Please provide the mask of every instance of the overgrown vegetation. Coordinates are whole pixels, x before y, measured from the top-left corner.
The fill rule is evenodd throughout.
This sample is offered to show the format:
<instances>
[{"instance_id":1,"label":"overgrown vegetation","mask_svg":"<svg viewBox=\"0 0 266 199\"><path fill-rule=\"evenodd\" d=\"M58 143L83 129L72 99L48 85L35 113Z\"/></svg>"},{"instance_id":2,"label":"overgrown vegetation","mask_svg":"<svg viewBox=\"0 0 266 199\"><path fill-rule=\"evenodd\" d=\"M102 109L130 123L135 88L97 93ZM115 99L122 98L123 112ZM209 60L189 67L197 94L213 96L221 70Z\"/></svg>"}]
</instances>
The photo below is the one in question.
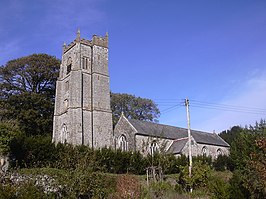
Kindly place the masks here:
<instances>
[{"instance_id":1,"label":"overgrown vegetation","mask_svg":"<svg viewBox=\"0 0 266 199\"><path fill-rule=\"evenodd\" d=\"M89 198L94 195L98 197L106 197L110 195L116 196L126 190L126 186L130 186L135 187L134 195L143 198L178 197L181 193L184 197L189 193L189 189L192 188L193 192L192 196L207 196L213 198L264 198L266 185L265 166L266 143L265 134L264 123L256 127L244 128L234 138L231 143L231 153L229 157L225 156L219 156L216 160L212 161L210 157L201 156L193 158L192 178L188 178L188 161L187 157L183 156L177 158L172 155L167 155L158 153L153 156L143 156L138 152L124 152L105 148L97 150L93 150L85 146L74 146L67 144L52 144L50 136L41 135L35 136L27 136L21 132L16 123L4 121L0 122L0 145L1 151L9 155L11 163L11 169L14 171L19 171L24 168L30 169L30 175L34 174L32 168L51 168L56 169L57 173L50 173L46 175L56 176L59 185L67 183L66 187L73 187L68 190L64 189L59 197L64 197L63 192L72 195L74 199L78 194L84 198ZM15 188L8 183L0 188L1 194L6 198L13 194L24 196L26 189L29 193L37 192L36 198L49 197L53 198L54 194L42 196L42 189L38 186L34 188L32 181ZM131 175L144 175L146 172L146 167L155 166L162 168L164 175L164 181L153 184L153 182L148 188L145 184L145 179L138 177L131 177ZM126 174L130 177L119 178L120 175L113 175L113 186L109 189L107 184L102 181L104 173L122 174ZM176 174L170 178L172 183L167 182L167 174ZM219 170L220 176L215 175ZM41 170L45 175L48 172ZM230 177L223 178L224 174ZM90 186L90 190L85 188ZM119 187L125 184L125 187ZM231 175L227 175L228 171Z\"/></svg>"},{"instance_id":2,"label":"overgrown vegetation","mask_svg":"<svg viewBox=\"0 0 266 199\"><path fill-rule=\"evenodd\" d=\"M93 150L85 146L74 146L67 144L53 144L51 140L53 109L55 89L55 83L58 72L60 61L54 57L43 54L34 54L29 56L10 61L4 66L0 66L0 155L5 155L9 157L11 163L10 168L11 172L1 176L0 193L0 198L35 198L160 198L176 198L203 197L221 199L230 198L234 199L251 198L257 199L266 198L266 121L262 120L253 126L243 128L238 126L223 132L219 135L231 145L230 156L220 156L214 161L209 157L202 156L193 158L192 178L188 177L188 157L182 156L177 158L172 155L158 154L144 157L138 152L125 152L105 148L98 150ZM160 113L156 105L151 100L138 98L134 96L125 94L112 94L112 107L114 121L117 121L122 111L129 117L142 120L155 121ZM146 167L154 166L162 168L164 175L162 181L150 183L147 187L145 180ZM192 187L193 193L189 192Z\"/></svg>"},{"instance_id":3,"label":"overgrown vegetation","mask_svg":"<svg viewBox=\"0 0 266 199\"><path fill-rule=\"evenodd\" d=\"M261 131L256 132L245 129L231 142L231 154L229 157L225 156L219 156L215 161L211 161L210 157L197 157L193 159L192 179L188 177L188 159L184 156L177 158L171 155L156 154L152 156L143 157L139 152L125 152L105 148L98 150L93 150L85 146L74 146L66 144L52 144L50 136L32 136L28 137L21 133L15 124L11 125L2 122L0 126L1 134L1 149L10 155L12 169L19 172L23 168L30 169L29 175L37 175L36 171L56 178L59 185L69 187L69 189L63 189L60 197L65 197L64 193L75 198L77 194L85 198L90 198L91 196L102 197L106 197L110 195L116 196L122 193L124 189L127 190L126 186L130 186L134 187L134 196L155 198L166 197L176 197L181 194L185 197L189 193L189 189L193 187L193 195L198 196L208 196L214 198L263 198L265 195L265 132ZM33 182L26 182L28 183L15 188L8 183L0 188L1 194L6 198L13 194L21 195L21 199L29 193L36 192L35 198L49 197L53 198L55 194L46 195L42 195L42 188L33 186ZM144 175L148 166L157 166L162 168L165 175L170 174L176 174L169 179L174 179L174 183L166 182L169 177L165 176L163 181L146 187L145 180L138 177L129 177L133 174L138 175ZM111 189L102 179L107 179L104 173L125 174L132 174L127 177L121 177L114 175ZM222 179L228 170L232 171L229 177ZM53 168L57 170L48 169L49 172L36 168ZM214 170L219 171L221 176L216 176ZM126 185L123 189L122 184ZM31 170L35 168L38 170Z\"/></svg>"}]
</instances>

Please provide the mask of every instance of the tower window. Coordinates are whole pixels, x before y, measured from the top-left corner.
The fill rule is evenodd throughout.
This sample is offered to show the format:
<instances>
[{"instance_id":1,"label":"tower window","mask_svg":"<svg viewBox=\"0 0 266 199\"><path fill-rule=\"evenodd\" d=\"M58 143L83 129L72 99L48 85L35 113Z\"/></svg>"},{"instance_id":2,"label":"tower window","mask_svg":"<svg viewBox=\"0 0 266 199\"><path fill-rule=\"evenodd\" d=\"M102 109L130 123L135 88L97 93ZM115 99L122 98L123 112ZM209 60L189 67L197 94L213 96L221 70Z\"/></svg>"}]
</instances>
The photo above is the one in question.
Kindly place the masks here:
<instances>
[{"instance_id":1,"label":"tower window","mask_svg":"<svg viewBox=\"0 0 266 199\"><path fill-rule=\"evenodd\" d=\"M69 57L67 63L67 73L65 74L69 74L71 70L72 65L72 61L71 57Z\"/></svg>"},{"instance_id":2,"label":"tower window","mask_svg":"<svg viewBox=\"0 0 266 199\"><path fill-rule=\"evenodd\" d=\"M67 140L67 125L65 124L62 125L61 134L61 143L65 143Z\"/></svg>"},{"instance_id":3,"label":"tower window","mask_svg":"<svg viewBox=\"0 0 266 199\"><path fill-rule=\"evenodd\" d=\"M85 69L88 69L88 59L86 57L85 61L86 59L85 63L86 61L85 65Z\"/></svg>"},{"instance_id":4,"label":"tower window","mask_svg":"<svg viewBox=\"0 0 266 199\"><path fill-rule=\"evenodd\" d=\"M88 63L89 58L83 57L82 60L82 68L87 70L88 69L88 65L89 61Z\"/></svg>"},{"instance_id":5,"label":"tower window","mask_svg":"<svg viewBox=\"0 0 266 199\"><path fill-rule=\"evenodd\" d=\"M67 74L69 74L71 70L71 65L73 64L69 64L67 67Z\"/></svg>"}]
</instances>

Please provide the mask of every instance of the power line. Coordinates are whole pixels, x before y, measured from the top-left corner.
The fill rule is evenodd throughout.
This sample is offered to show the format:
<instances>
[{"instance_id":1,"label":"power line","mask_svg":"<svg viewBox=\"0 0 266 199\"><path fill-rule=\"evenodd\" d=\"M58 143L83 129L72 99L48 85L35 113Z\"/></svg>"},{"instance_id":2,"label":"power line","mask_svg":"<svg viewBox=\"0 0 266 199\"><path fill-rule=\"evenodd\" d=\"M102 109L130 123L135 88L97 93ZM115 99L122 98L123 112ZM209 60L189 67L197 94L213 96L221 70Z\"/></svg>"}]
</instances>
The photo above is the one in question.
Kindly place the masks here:
<instances>
[{"instance_id":1,"label":"power line","mask_svg":"<svg viewBox=\"0 0 266 199\"><path fill-rule=\"evenodd\" d=\"M206 102L194 100L189 100L193 102L193 104L204 105L219 107L224 108L232 108L244 110L250 110L255 111L253 110L260 111L266 111L266 109L259 108L255 107L239 106L233 105L220 104L216 103Z\"/></svg>"},{"instance_id":2,"label":"power line","mask_svg":"<svg viewBox=\"0 0 266 199\"><path fill-rule=\"evenodd\" d=\"M173 106L172 106L161 111L161 113L166 113L171 111L183 105L179 104L178 104Z\"/></svg>"},{"instance_id":3,"label":"power line","mask_svg":"<svg viewBox=\"0 0 266 199\"><path fill-rule=\"evenodd\" d=\"M261 114L266 115L266 109L255 107L240 106L224 104L215 103L211 102L207 102L195 100L190 100L190 106L192 107L206 109L211 109L223 111L236 112L251 114ZM181 106L184 106L183 101L184 103L184 99L157 99L157 104L161 106L170 106L170 107L163 110L160 112L164 114L169 112ZM182 100L182 104L181 102Z\"/></svg>"},{"instance_id":4,"label":"power line","mask_svg":"<svg viewBox=\"0 0 266 199\"><path fill-rule=\"evenodd\" d=\"M239 106L232 105L220 104L205 102L198 101L194 100L190 100L192 101L191 106L194 107L208 109L212 109L225 111L236 112L248 113L253 114L265 114L266 116L266 109L256 108L253 107Z\"/></svg>"},{"instance_id":5,"label":"power line","mask_svg":"<svg viewBox=\"0 0 266 199\"><path fill-rule=\"evenodd\" d=\"M260 112L250 111L237 109L223 108L216 107L212 106L203 106L191 104L191 107L193 107L207 109L211 109L224 111L235 112L245 113L254 114L265 114L266 116L266 112Z\"/></svg>"}]
</instances>

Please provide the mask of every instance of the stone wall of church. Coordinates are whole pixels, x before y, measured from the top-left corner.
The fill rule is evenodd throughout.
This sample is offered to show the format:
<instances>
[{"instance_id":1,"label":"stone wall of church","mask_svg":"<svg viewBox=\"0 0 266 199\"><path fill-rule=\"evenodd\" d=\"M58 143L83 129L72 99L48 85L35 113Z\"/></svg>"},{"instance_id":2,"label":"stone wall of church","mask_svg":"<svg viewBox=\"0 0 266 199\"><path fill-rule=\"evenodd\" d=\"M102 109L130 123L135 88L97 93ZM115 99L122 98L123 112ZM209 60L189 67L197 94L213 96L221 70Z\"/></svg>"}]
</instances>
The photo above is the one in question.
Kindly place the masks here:
<instances>
[{"instance_id":1,"label":"stone wall of church","mask_svg":"<svg viewBox=\"0 0 266 199\"><path fill-rule=\"evenodd\" d=\"M82 111L81 107L77 108L72 108L68 109L68 112L69 116L68 120L66 124L67 124L67 142L74 145L81 145L82 143L82 118L81 120L82 115Z\"/></svg>"},{"instance_id":2,"label":"stone wall of church","mask_svg":"<svg viewBox=\"0 0 266 199\"><path fill-rule=\"evenodd\" d=\"M158 152L163 152L167 151L173 141L173 140L161 138L154 137L141 135L136 135L135 139L136 141L136 151L140 151L142 154L146 156L147 155L151 152L151 144L154 142L156 142L158 146Z\"/></svg>"},{"instance_id":3,"label":"stone wall of church","mask_svg":"<svg viewBox=\"0 0 266 199\"><path fill-rule=\"evenodd\" d=\"M119 147L119 139L122 135L125 136L127 143L127 147L129 151L134 151L135 149L135 133L137 132L124 116L121 116L116 126L115 125L114 134L114 144L116 149L120 148Z\"/></svg>"},{"instance_id":4,"label":"stone wall of church","mask_svg":"<svg viewBox=\"0 0 266 199\"><path fill-rule=\"evenodd\" d=\"M93 106L93 136L94 144L93 142L95 148L101 148L105 146L113 146L113 133L112 114L110 104L110 87L109 83L108 60L108 49L106 45L105 47L94 45L92 47L92 96L93 102L92 100ZM94 40L97 39L94 35Z\"/></svg>"},{"instance_id":5,"label":"stone wall of church","mask_svg":"<svg viewBox=\"0 0 266 199\"><path fill-rule=\"evenodd\" d=\"M112 118L112 114L111 112L93 111L93 134L94 148L101 148L106 146L109 147L113 145L113 131Z\"/></svg>"},{"instance_id":6,"label":"stone wall of church","mask_svg":"<svg viewBox=\"0 0 266 199\"><path fill-rule=\"evenodd\" d=\"M67 142L76 145L84 144L93 147L98 148L112 145L113 135L112 115L110 105L110 92L108 66L108 34L104 37L93 36L93 40L92 41L81 39L78 32L76 39L70 44L68 46L64 45L63 49L62 62L60 69L60 74L57 82L56 93L54 120L53 141L58 142Z\"/></svg>"},{"instance_id":7,"label":"stone wall of church","mask_svg":"<svg viewBox=\"0 0 266 199\"><path fill-rule=\"evenodd\" d=\"M106 48L99 46L93 46L93 56L92 54L93 60L92 73L96 73L101 74L107 76L109 76L108 67L108 48Z\"/></svg>"},{"instance_id":8,"label":"stone wall of church","mask_svg":"<svg viewBox=\"0 0 266 199\"><path fill-rule=\"evenodd\" d=\"M91 97L92 93L91 86L91 75L87 73L83 73L82 75L83 75L83 104L83 110L90 111L92 110L92 102Z\"/></svg>"},{"instance_id":9,"label":"stone wall of church","mask_svg":"<svg viewBox=\"0 0 266 199\"><path fill-rule=\"evenodd\" d=\"M205 154L206 156L210 156L214 159L217 158L220 152L223 155L229 155L229 147L218 146L214 145L202 144L194 142L192 145L192 156L204 155ZM188 142L183 149L181 153L188 156L189 152Z\"/></svg>"},{"instance_id":10,"label":"stone wall of church","mask_svg":"<svg viewBox=\"0 0 266 199\"><path fill-rule=\"evenodd\" d=\"M109 77L98 74L94 74L92 75L93 85L93 95L92 93L93 101L93 109L99 111L111 112L110 103L110 94L109 81Z\"/></svg>"}]
</instances>

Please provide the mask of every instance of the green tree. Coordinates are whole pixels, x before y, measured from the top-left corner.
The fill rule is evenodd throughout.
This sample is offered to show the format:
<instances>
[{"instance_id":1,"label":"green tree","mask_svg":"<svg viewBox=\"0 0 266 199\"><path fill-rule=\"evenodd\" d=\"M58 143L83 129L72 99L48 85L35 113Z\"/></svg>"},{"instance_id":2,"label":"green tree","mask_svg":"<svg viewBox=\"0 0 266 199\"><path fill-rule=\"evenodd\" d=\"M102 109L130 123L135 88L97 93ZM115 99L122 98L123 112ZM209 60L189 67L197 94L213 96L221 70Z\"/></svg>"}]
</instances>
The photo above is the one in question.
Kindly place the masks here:
<instances>
[{"instance_id":1,"label":"green tree","mask_svg":"<svg viewBox=\"0 0 266 199\"><path fill-rule=\"evenodd\" d=\"M2 118L7 119L15 119L18 121L18 125L22 132L23 132L27 135L39 135L50 134L52 131L53 114L54 104L52 101L42 94L32 93L23 93L18 95L12 95L7 99L5 99L3 104L5 111L3 111L4 115L2 115Z\"/></svg>"},{"instance_id":2,"label":"green tree","mask_svg":"<svg viewBox=\"0 0 266 199\"><path fill-rule=\"evenodd\" d=\"M11 120L9 121L0 121L0 154L5 155L7 155L10 151L10 146L13 139L17 136L21 134L16 122Z\"/></svg>"},{"instance_id":3,"label":"green tree","mask_svg":"<svg viewBox=\"0 0 266 199\"><path fill-rule=\"evenodd\" d=\"M191 177L189 177L188 166L188 165L184 167L181 171L180 176L179 174L179 179L177 180L178 184L182 187L184 191L188 191L191 188L195 189L198 188L202 187L206 187L210 178L211 174L211 169L209 165L205 164L200 161L196 162L195 162L193 166Z\"/></svg>"},{"instance_id":4,"label":"green tree","mask_svg":"<svg viewBox=\"0 0 266 199\"><path fill-rule=\"evenodd\" d=\"M233 127L229 130L222 131L219 135L221 137L230 145L231 145L231 144L236 137L243 131L243 128L239 126L235 126Z\"/></svg>"},{"instance_id":5,"label":"green tree","mask_svg":"<svg viewBox=\"0 0 266 199\"><path fill-rule=\"evenodd\" d=\"M52 56L45 54L32 54L32 55L19 58L14 60L8 61L6 65L0 67L0 82L1 97L7 97L11 95L25 93L25 92L34 93L41 93L49 96L53 98L55 94L55 84L58 74L60 64L60 60Z\"/></svg>"},{"instance_id":6,"label":"green tree","mask_svg":"<svg viewBox=\"0 0 266 199\"><path fill-rule=\"evenodd\" d=\"M126 117L130 119L135 119L147 121L156 121L160 115L160 112L156 104L150 99L143 98L134 96L134 95L115 93L111 93L111 107L113 115L113 119L114 125L118 122L119 117L120 118L122 111Z\"/></svg>"},{"instance_id":7,"label":"green tree","mask_svg":"<svg viewBox=\"0 0 266 199\"><path fill-rule=\"evenodd\" d=\"M35 54L10 61L5 65L0 67L0 81L1 79L0 88L1 88L0 95L0 119L4 119L8 120L13 119L17 120L20 128L27 135L35 135L51 133L52 131L53 112L54 106L55 86L60 64L60 61L54 57L46 54Z\"/></svg>"},{"instance_id":8,"label":"green tree","mask_svg":"<svg viewBox=\"0 0 266 199\"><path fill-rule=\"evenodd\" d=\"M233 162L235 171L234 169L233 177L231 181L231 197L234 198L238 193L232 190L237 189L241 191L242 195L246 198L266 198L265 179L265 138L266 134L265 129L265 122L260 124L256 124L255 126L243 129L241 133L232 141L230 152L230 157Z\"/></svg>"}]
</instances>

